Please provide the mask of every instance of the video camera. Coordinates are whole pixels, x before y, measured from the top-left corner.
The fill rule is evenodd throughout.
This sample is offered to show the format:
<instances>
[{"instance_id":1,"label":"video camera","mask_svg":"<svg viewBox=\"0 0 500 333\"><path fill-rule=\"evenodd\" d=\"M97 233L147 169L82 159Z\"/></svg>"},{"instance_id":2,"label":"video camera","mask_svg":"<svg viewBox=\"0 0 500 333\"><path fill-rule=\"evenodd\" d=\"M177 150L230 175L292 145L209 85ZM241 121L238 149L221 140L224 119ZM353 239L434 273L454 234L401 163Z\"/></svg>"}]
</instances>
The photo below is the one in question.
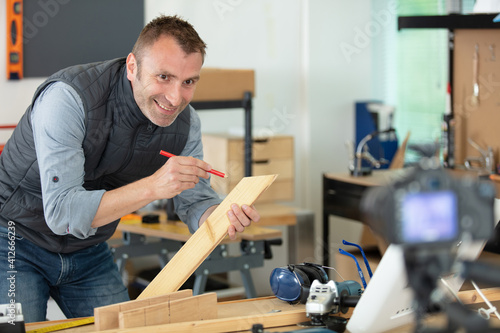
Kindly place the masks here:
<instances>
[{"instance_id":1,"label":"video camera","mask_svg":"<svg viewBox=\"0 0 500 333\"><path fill-rule=\"evenodd\" d=\"M491 237L494 226L494 215L493 210L495 195L495 188L490 182L477 180L471 177L456 177L440 166L438 158L423 158L418 165L401 178L386 186L375 187L368 190L361 201L361 210L365 220L372 230L387 240L388 243L417 247L424 245L434 247L448 246L458 241L465 235L469 235L471 240L485 240Z\"/></svg>"},{"instance_id":2,"label":"video camera","mask_svg":"<svg viewBox=\"0 0 500 333\"><path fill-rule=\"evenodd\" d=\"M417 325L415 331L420 333L422 320L427 312L437 310L444 310L448 311L449 325L456 327L468 327L467 332L482 332L477 325L464 322L468 310L462 305L447 299L442 294L436 293L439 280L443 281L443 277L450 274L459 275L464 279L481 276L489 276L498 282L498 269L480 267L471 261L465 261L461 257L468 244L487 241L492 235L495 223L494 214L495 188L491 182L478 180L477 177L455 176L449 171L443 168L433 153L421 158L418 164L388 186L375 187L367 190L361 201L361 210L364 221L378 234L390 244L400 244L403 250L404 264L409 285L414 291ZM453 328L445 332L456 332ZM467 260L476 260L468 256ZM484 333L488 326L486 321Z\"/></svg>"}]
</instances>

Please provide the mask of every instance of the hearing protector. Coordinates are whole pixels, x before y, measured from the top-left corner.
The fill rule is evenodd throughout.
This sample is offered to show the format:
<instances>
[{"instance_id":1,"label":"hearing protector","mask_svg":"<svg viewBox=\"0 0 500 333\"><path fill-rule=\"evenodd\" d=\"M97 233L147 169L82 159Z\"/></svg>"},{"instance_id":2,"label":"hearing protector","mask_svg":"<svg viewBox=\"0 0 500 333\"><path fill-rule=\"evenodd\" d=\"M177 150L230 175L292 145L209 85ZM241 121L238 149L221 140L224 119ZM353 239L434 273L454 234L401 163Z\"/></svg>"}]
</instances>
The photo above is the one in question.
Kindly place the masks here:
<instances>
[{"instance_id":1,"label":"hearing protector","mask_svg":"<svg viewBox=\"0 0 500 333\"><path fill-rule=\"evenodd\" d=\"M270 275L270 283L272 291L277 298L292 303L298 302L305 303L309 294L309 290L312 283L316 279L323 284L327 283L329 279L327 274L323 268L319 265L311 263L304 263L300 264L291 264L284 267L275 268Z\"/></svg>"}]
</instances>

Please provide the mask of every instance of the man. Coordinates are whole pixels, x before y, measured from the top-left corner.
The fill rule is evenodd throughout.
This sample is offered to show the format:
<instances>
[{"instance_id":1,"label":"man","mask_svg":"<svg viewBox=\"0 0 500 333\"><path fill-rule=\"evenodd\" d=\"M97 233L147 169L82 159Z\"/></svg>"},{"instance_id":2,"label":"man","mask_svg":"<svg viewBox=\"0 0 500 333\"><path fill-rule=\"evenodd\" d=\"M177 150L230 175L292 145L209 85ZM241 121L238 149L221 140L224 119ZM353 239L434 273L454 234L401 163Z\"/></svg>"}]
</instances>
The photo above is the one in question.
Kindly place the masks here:
<instances>
[{"instance_id":1,"label":"man","mask_svg":"<svg viewBox=\"0 0 500 333\"><path fill-rule=\"evenodd\" d=\"M51 295L67 317L91 316L95 307L128 300L128 294L105 241L113 234L120 218L156 200L173 197L177 213L193 233L221 201L210 187L208 170L212 167L203 161L199 118L189 104L193 96L205 55L205 44L190 24L176 17L161 16L148 24L141 33L128 58L71 67L56 73L38 88L31 104L0 155L0 281L0 304L21 303L26 322L45 320L47 301ZM259 214L253 207L233 205L227 215L231 224L227 232L232 239L253 221L259 221ZM179 156L167 159L158 153L163 149Z\"/></svg>"}]
</instances>

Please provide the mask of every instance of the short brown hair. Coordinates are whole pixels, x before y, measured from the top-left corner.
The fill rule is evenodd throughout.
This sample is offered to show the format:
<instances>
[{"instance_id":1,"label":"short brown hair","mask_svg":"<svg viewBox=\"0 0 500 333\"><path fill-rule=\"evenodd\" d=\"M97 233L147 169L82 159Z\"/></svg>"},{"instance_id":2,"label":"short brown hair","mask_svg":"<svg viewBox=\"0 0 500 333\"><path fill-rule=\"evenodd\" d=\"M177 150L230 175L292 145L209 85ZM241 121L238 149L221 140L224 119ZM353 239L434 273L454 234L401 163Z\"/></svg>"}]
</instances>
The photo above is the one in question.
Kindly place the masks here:
<instances>
[{"instance_id":1,"label":"short brown hair","mask_svg":"<svg viewBox=\"0 0 500 333\"><path fill-rule=\"evenodd\" d=\"M191 24L177 16L169 16L161 15L150 22L143 28L132 50L138 62L140 62L144 49L154 44L158 38L165 35L174 37L179 45L186 54L196 53L197 52L201 53L203 60L205 56L206 45Z\"/></svg>"}]
</instances>

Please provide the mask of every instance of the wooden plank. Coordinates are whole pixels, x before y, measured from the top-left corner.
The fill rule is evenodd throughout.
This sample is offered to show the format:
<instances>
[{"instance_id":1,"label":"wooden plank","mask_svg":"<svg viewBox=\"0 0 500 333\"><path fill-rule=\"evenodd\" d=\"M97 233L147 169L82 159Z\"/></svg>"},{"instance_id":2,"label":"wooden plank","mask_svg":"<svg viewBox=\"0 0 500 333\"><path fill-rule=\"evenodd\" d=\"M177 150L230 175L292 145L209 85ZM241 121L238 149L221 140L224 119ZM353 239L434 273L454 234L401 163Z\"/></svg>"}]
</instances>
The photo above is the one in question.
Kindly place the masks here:
<instances>
[{"instance_id":1,"label":"wooden plank","mask_svg":"<svg viewBox=\"0 0 500 333\"><path fill-rule=\"evenodd\" d=\"M266 328L290 326L290 330L298 329L295 324L309 320L305 314L305 304L290 304L273 297L266 297L218 303L217 305L218 319L214 319L181 323L167 324L146 326L139 328L132 328L124 329L116 328L100 332L104 333L140 332L142 333L163 332L229 332L241 330L250 330L253 323L261 323ZM68 332L93 332L97 331L93 325L70 329ZM54 323L55 322L27 323L27 329L37 329ZM349 318L352 313L351 309L348 314L336 314L342 317Z\"/></svg>"},{"instance_id":2,"label":"wooden plank","mask_svg":"<svg viewBox=\"0 0 500 333\"><path fill-rule=\"evenodd\" d=\"M114 304L108 306L100 307L94 309L95 325L97 331L115 328L119 328L119 313L125 311L166 302L172 300L176 300L192 296L192 290L187 289L176 292L169 293L156 297L148 298L141 300L135 300Z\"/></svg>"},{"instance_id":3,"label":"wooden plank","mask_svg":"<svg viewBox=\"0 0 500 333\"><path fill-rule=\"evenodd\" d=\"M175 300L170 300L166 302L125 311L119 313L119 329L156 325L210 319L217 319L217 297L216 293L207 293L201 295Z\"/></svg>"},{"instance_id":4,"label":"wooden plank","mask_svg":"<svg viewBox=\"0 0 500 333\"><path fill-rule=\"evenodd\" d=\"M460 291L458 294L459 299L465 304L471 304L484 303L484 301L477 291L474 289L472 290ZM491 302L495 302L500 300L500 288L495 287L493 288L487 288L481 289L481 291L487 299Z\"/></svg>"},{"instance_id":5,"label":"wooden plank","mask_svg":"<svg viewBox=\"0 0 500 333\"><path fill-rule=\"evenodd\" d=\"M290 325L294 325L298 323L311 321L306 315L305 309L300 309L283 312L262 314L261 315L243 316L187 322L140 327L140 333L147 333L180 332L192 332L208 333L246 331L251 331L253 324L261 324L267 328L278 327ZM117 329L105 331L105 333L119 333L137 332L138 328L129 328L127 329Z\"/></svg>"},{"instance_id":6,"label":"wooden plank","mask_svg":"<svg viewBox=\"0 0 500 333\"><path fill-rule=\"evenodd\" d=\"M182 285L194 272L226 235L230 222L226 215L233 203L240 205L246 204L251 206L255 201L276 179L277 175L266 175L268 176L245 177L238 184L192 236L138 297L140 299L160 295L178 290Z\"/></svg>"},{"instance_id":7,"label":"wooden plank","mask_svg":"<svg viewBox=\"0 0 500 333\"><path fill-rule=\"evenodd\" d=\"M305 310L305 305L300 303L294 304L290 304L277 298L274 296L270 296L249 300L247 299L223 302L217 304L218 319L234 317L236 315L260 315L268 313L289 311L296 310Z\"/></svg>"},{"instance_id":8,"label":"wooden plank","mask_svg":"<svg viewBox=\"0 0 500 333\"><path fill-rule=\"evenodd\" d=\"M183 299L170 302L170 323L172 323L201 320L217 319L217 293L208 293L200 295L187 299Z\"/></svg>"}]
</instances>

